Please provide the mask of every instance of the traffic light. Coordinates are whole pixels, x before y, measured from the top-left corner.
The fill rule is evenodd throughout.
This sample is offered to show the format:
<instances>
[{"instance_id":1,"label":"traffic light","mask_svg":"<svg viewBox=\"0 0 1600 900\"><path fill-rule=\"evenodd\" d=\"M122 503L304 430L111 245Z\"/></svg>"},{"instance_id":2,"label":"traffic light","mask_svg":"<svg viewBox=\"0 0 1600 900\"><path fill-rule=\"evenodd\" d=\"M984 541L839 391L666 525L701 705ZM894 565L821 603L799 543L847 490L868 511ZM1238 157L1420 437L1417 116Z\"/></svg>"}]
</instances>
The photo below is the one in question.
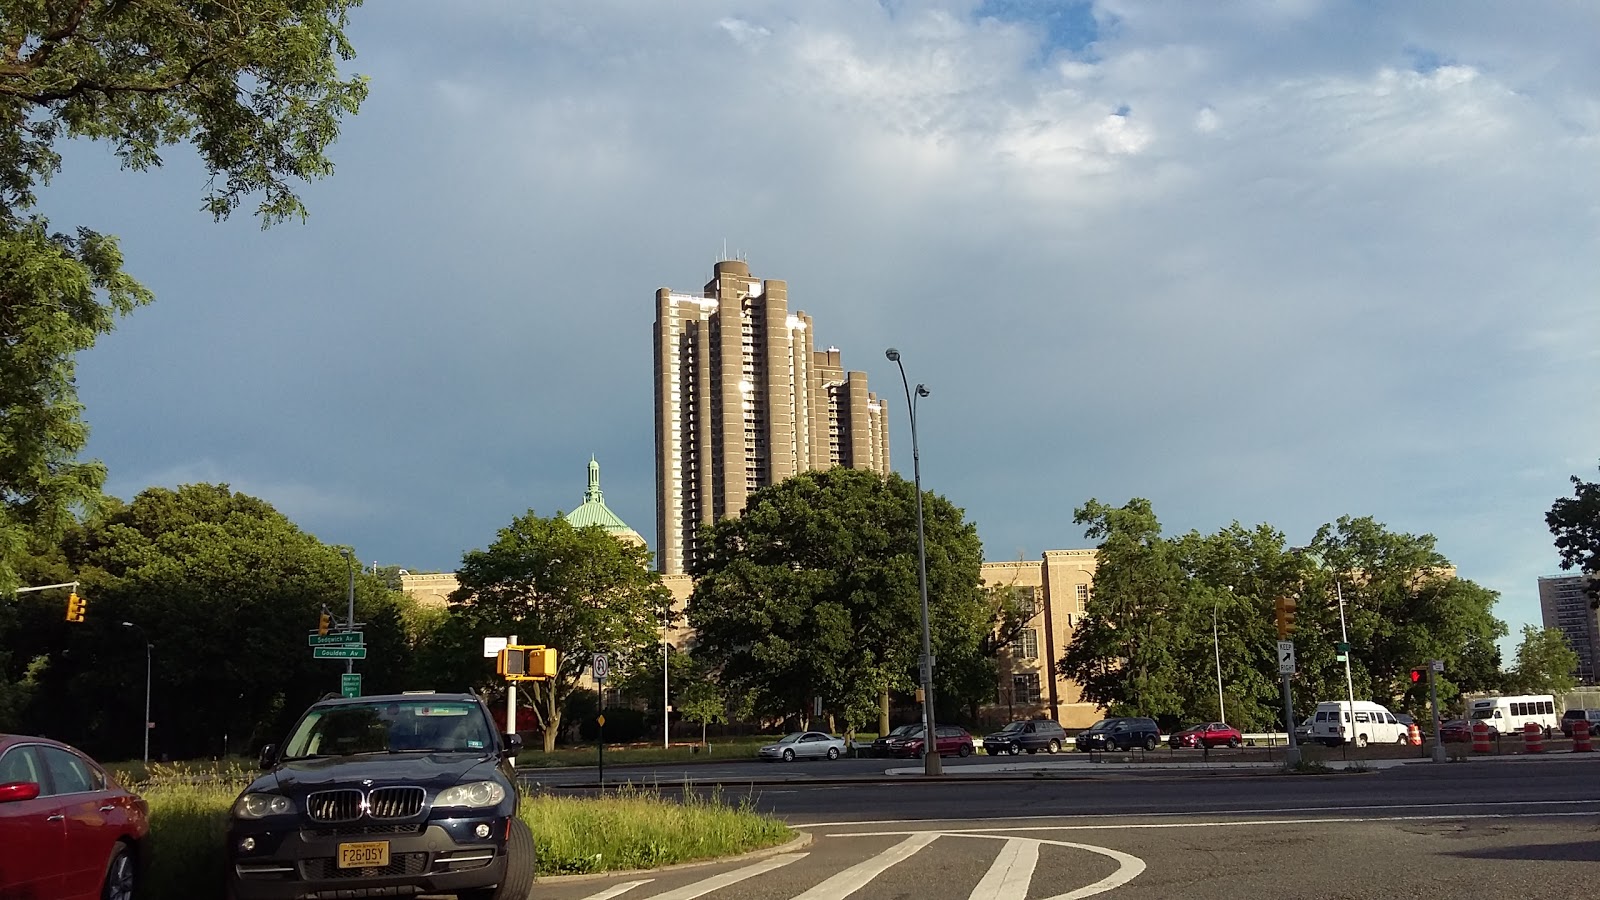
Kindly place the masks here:
<instances>
[{"instance_id":1,"label":"traffic light","mask_svg":"<svg viewBox=\"0 0 1600 900\"><path fill-rule=\"evenodd\" d=\"M1279 639L1285 641L1295 632L1296 601L1293 597L1279 597L1275 604L1276 619Z\"/></svg>"},{"instance_id":2,"label":"traffic light","mask_svg":"<svg viewBox=\"0 0 1600 900\"><path fill-rule=\"evenodd\" d=\"M1423 674L1423 670L1414 668L1415 669L1410 670L1410 677L1413 684L1419 683L1421 681Z\"/></svg>"},{"instance_id":3,"label":"traffic light","mask_svg":"<svg viewBox=\"0 0 1600 900\"><path fill-rule=\"evenodd\" d=\"M85 621L85 615L87 604L85 599L80 597L74 591L69 594L65 615L66 621L78 623Z\"/></svg>"},{"instance_id":4,"label":"traffic light","mask_svg":"<svg viewBox=\"0 0 1600 900\"><path fill-rule=\"evenodd\" d=\"M557 653L555 649L537 645L511 645L499 651L497 658L497 673L511 681L543 680L556 676Z\"/></svg>"},{"instance_id":5,"label":"traffic light","mask_svg":"<svg viewBox=\"0 0 1600 900\"><path fill-rule=\"evenodd\" d=\"M320 615L319 619L318 632L319 635L325 635L329 633L331 625L331 614L325 610Z\"/></svg>"}]
</instances>

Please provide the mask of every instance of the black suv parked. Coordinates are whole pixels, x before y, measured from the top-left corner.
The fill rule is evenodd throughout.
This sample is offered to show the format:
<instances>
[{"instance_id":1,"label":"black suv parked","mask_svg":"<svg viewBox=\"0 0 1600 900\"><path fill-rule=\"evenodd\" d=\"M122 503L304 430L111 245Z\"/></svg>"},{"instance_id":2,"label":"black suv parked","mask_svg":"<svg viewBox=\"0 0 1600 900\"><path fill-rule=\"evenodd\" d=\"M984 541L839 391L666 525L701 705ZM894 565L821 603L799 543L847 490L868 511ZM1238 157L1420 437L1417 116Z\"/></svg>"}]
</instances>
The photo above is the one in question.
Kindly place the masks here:
<instances>
[{"instance_id":1,"label":"black suv parked","mask_svg":"<svg viewBox=\"0 0 1600 900\"><path fill-rule=\"evenodd\" d=\"M1043 750L1052 754L1057 753L1068 740L1065 731L1057 722L1047 719L1012 722L999 732L983 737L983 748L990 755L1006 754L1015 755L1024 750L1031 754Z\"/></svg>"},{"instance_id":2,"label":"black suv parked","mask_svg":"<svg viewBox=\"0 0 1600 900\"><path fill-rule=\"evenodd\" d=\"M286 900L452 893L465 900L526 900L534 881L535 849L531 832L518 816L520 798L508 757L520 747L520 737L496 733L490 712L477 695L410 693L356 698L328 698L311 706L300 718L281 750L270 744L261 753L262 774L234 802L227 829L227 892L230 900Z\"/></svg>"},{"instance_id":3,"label":"black suv parked","mask_svg":"<svg viewBox=\"0 0 1600 900\"><path fill-rule=\"evenodd\" d=\"M1100 720L1089 729L1076 735L1076 746L1080 751L1114 749L1129 750L1137 747L1153 751L1160 742L1160 728L1153 719L1141 717L1121 717Z\"/></svg>"},{"instance_id":4,"label":"black suv parked","mask_svg":"<svg viewBox=\"0 0 1600 900\"><path fill-rule=\"evenodd\" d=\"M1572 738L1574 729L1574 723L1579 720L1584 720L1588 722L1590 734L1594 737L1600 730L1600 709L1568 709L1563 714L1560 724L1560 729L1566 737Z\"/></svg>"}]
</instances>

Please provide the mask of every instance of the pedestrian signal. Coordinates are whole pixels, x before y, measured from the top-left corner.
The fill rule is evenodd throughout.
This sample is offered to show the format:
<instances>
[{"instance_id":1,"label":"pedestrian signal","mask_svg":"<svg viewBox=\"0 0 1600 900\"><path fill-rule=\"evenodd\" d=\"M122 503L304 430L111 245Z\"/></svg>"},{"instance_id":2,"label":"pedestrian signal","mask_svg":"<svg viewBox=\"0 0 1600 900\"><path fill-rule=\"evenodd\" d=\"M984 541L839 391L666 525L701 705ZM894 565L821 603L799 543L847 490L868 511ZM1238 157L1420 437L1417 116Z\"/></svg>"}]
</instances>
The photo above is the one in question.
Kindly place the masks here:
<instances>
[{"instance_id":1,"label":"pedestrian signal","mask_svg":"<svg viewBox=\"0 0 1600 900\"><path fill-rule=\"evenodd\" d=\"M66 621L78 623L85 621L86 601L73 591L69 595L65 614Z\"/></svg>"},{"instance_id":2,"label":"pedestrian signal","mask_svg":"<svg viewBox=\"0 0 1600 900\"><path fill-rule=\"evenodd\" d=\"M1279 597L1275 604L1275 611L1279 640L1286 640L1295 632L1296 600L1291 597Z\"/></svg>"},{"instance_id":3,"label":"pedestrian signal","mask_svg":"<svg viewBox=\"0 0 1600 900\"><path fill-rule=\"evenodd\" d=\"M497 655L497 673L511 681L545 680L556 676L557 652L554 648L537 645L511 645L499 651Z\"/></svg>"},{"instance_id":4,"label":"pedestrian signal","mask_svg":"<svg viewBox=\"0 0 1600 900\"><path fill-rule=\"evenodd\" d=\"M1420 682L1423 672L1421 669L1412 669L1410 672L1410 677L1413 684Z\"/></svg>"}]
</instances>

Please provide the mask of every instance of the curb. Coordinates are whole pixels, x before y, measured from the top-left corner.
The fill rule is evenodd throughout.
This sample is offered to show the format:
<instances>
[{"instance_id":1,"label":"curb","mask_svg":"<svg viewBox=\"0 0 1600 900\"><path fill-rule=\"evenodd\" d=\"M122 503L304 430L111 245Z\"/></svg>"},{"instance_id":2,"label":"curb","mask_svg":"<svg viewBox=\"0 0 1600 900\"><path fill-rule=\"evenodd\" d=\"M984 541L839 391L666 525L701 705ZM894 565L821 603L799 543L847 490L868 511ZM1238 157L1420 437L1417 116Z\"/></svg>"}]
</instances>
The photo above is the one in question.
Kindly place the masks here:
<instances>
[{"instance_id":1,"label":"curb","mask_svg":"<svg viewBox=\"0 0 1600 900\"><path fill-rule=\"evenodd\" d=\"M636 869L591 873L544 876L536 878L536 884L573 884L643 874L652 874L697 868L722 863L749 862L804 849L812 843L814 836L809 832L792 829L796 836L784 844L732 856L678 863L651 869Z\"/></svg>"}]
</instances>

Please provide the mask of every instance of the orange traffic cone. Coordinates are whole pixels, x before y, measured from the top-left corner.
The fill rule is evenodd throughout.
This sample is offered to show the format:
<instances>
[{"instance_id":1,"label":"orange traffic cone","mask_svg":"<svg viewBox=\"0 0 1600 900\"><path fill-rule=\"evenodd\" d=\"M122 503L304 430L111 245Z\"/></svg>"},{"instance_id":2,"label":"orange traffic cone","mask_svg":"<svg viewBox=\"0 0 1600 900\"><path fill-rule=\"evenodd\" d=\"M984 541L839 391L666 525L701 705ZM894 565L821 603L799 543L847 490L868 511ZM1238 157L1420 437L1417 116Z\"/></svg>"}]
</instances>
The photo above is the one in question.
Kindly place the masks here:
<instances>
[{"instance_id":1,"label":"orange traffic cone","mask_svg":"<svg viewBox=\"0 0 1600 900\"><path fill-rule=\"evenodd\" d=\"M1472 752L1490 752L1491 748L1489 727L1486 721L1474 721L1472 728Z\"/></svg>"},{"instance_id":2,"label":"orange traffic cone","mask_svg":"<svg viewBox=\"0 0 1600 900\"><path fill-rule=\"evenodd\" d=\"M1542 753L1544 749L1543 731L1536 723L1528 722L1524 728L1525 751L1529 753Z\"/></svg>"},{"instance_id":3,"label":"orange traffic cone","mask_svg":"<svg viewBox=\"0 0 1600 900\"><path fill-rule=\"evenodd\" d=\"M1410 746L1422 746L1422 737L1420 729L1417 723L1413 721L1409 726L1408 731L1408 738Z\"/></svg>"},{"instance_id":4,"label":"orange traffic cone","mask_svg":"<svg viewBox=\"0 0 1600 900\"><path fill-rule=\"evenodd\" d=\"M1573 752L1592 752L1592 744L1588 720L1581 719L1574 722L1573 729Z\"/></svg>"}]
</instances>

